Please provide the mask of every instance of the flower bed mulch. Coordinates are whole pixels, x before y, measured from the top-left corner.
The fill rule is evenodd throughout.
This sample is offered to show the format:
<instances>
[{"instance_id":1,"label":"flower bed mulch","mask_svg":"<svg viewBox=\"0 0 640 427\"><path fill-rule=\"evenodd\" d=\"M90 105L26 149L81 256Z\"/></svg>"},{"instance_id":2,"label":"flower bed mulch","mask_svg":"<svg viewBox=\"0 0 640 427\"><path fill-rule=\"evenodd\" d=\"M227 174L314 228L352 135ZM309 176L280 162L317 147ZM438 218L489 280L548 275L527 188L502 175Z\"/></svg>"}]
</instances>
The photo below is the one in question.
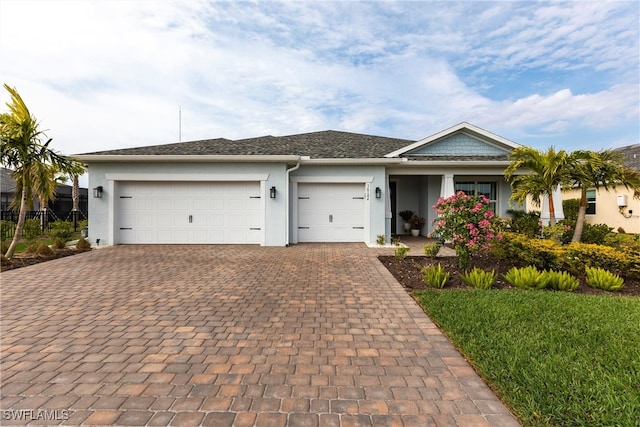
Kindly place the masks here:
<instances>
[{"instance_id":1,"label":"flower bed mulch","mask_svg":"<svg viewBox=\"0 0 640 427\"><path fill-rule=\"evenodd\" d=\"M16 254L11 260L2 262L1 269L2 272L18 268L34 265L40 263L81 253L91 250L92 249L86 249L82 250L73 248L67 248L55 250L53 254L49 256L39 256L31 254Z\"/></svg>"},{"instance_id":2,"label":"flower bed mulch","mask_svg":"<svg viewBox=\"0 0 640 427\"><path fill-rule=\"evenodd\" d=\"M436 265L440 263L450 274L450 278L444 289L453 288L469 288L461 279L456 257L442 257L432 258L425 256L408 256L403 261L391 256L380 256L379 259L382 263L403 286L410 292L415 290L432 289L425 284L420 274L421 268L426 265ZM516 264L509 260L499 260L489 255L481 255L472 257L471 268L478 267L488 271L495 270L497 274L497 279L494 288L503 289L511 289L510 285L504 280L503 275ZM640 296L640 280L635 278L622 276L625 280L625 286L621 291L609 292L592 288L587 285L583 277L579 277L581 284L573 293L594 294L627 295Z\"/></svg>"}]
</instances>

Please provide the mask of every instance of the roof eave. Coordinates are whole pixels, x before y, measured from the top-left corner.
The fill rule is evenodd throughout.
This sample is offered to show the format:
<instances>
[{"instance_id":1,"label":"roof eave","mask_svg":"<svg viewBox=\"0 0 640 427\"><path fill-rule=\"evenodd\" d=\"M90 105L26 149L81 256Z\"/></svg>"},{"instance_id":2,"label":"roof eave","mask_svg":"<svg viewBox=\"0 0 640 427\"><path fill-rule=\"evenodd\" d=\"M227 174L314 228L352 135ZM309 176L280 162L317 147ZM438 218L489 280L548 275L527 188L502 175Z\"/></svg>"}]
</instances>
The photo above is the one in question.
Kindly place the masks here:
<instances>
[{"instance_id":1,"label":"roof eave","mask_svg":"<svg viewBox=\"0 0 640 427\"><path fill-rule=\"evenodd\" d=\"M93 155L89 154L85 155L75 155L78 160L88 163L128 163L132 162L141 163L164 163L168 162L187 163L201 163L205 162L214 163L221 163L225 162L236 163L286 163L299 161L300 156L294 155Z\"/></svg>"},{"instance_id":2,"label":"roof eave","mask_svg":"<svg viewBox=\"0 0 640 427\"><path fill-rule=\"evenodd\" d=\"M303 156L301 158L301 163L305 165L395 165L403 162L402 159L396 158L391 159L387 158L311 158Z\"/></svg>"}]
</instances>

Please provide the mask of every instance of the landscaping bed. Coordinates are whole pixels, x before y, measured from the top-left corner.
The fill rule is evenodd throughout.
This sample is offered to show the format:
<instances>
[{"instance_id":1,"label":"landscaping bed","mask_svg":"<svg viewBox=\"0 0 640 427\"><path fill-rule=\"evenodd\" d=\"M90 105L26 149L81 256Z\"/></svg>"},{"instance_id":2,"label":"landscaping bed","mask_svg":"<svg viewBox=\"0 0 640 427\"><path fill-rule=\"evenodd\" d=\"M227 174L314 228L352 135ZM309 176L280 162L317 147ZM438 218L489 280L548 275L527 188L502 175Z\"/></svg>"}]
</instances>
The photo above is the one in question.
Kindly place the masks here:
<instances>
[{"instance_id":1,"label":"landscaping bed","mask_svg":"<svg viewBox=\"0 0 640 427\"><path fill-rule=\"evenodd\" d=\"M461 281L456 257L440 257L432 258L425 256L407 256L403 261L393 256L380 256L379 259L382 263L403 286L410 292L418 290L432 289L425 284L419 271L423 266L440 264L451 274L445 289L457 288L472 289ZM511 259L498 259L488 254L474 256L471 260L471 268L478 267L488 271L495 270L497 274L497 280L493 287L499 289L510 289L511 287L504 279L503 275L512 267L516 265ZM581 284L573 293L594 294L629 295L640 296L640 280L635 278L622 276L625 281L625 286L620 291L609 292L587 286L584 277L579 277Z\"/></svg>"},{"instance_id":2,"label":"landscaping bed","mask_svg":"<svg viewBox=\"0 0 640 427\"><path fill-rule=\"evenodd\" d=\"M43 256L31 254L26 254L22 253L14 255L12 259L8 261L3 261L1 267L1 272L37 264L43 262L74 255L91 250L92 249L84 249L67 248L55 250L53 254L48 256Z\"/></svg>"}]
</instances>

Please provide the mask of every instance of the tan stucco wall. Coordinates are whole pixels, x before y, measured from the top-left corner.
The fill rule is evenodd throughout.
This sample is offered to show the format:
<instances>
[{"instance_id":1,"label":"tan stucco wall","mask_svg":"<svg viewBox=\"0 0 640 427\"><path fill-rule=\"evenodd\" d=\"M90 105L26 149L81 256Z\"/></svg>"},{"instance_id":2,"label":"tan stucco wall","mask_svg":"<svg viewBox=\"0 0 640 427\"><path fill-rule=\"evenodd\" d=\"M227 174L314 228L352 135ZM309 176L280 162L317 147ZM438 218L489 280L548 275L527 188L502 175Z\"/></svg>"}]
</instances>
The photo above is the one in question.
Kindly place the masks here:
<instances>
[{"instance_id":1,"label":"tan stucco wall","mask_svg":"<svg viewBox=\"0 0 640 427\"><path fill-rule=\"evenodd\" d=\"M591 224L607 224L616 231L621 227L628 233L640 233L640 200L633 198L633 192L627 190L622 186L610 191L598 190L596 194L596 215L586 215L586 221ZM629 217L629 211L633 212L629 218L626 218L620 213L617 202L617 195L627 194L627 207L624 213ZM581 198L579 190L570 190L563 193L563 199Z\"/></svg>"}]
</instances>

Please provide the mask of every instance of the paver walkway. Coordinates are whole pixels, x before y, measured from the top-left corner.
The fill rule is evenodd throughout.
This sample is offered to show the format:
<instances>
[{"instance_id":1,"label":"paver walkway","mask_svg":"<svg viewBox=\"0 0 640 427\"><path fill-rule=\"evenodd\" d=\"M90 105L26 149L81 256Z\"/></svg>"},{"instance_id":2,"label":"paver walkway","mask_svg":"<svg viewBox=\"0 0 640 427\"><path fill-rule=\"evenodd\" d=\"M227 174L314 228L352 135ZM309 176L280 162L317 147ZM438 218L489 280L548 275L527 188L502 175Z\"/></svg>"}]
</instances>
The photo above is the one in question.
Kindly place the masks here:
<instances>
[{"instance_id":1,"label":"paver walkway","mask_svg":"<svg viewBox=\"0 0 640 427\"><path fill-rule=\"evenodd\" d=\"M385 268L377 260L375 255L393 250L373 250L361 244L307 244L284 248L263 248L255 246L122 246L106 248L1 274L1 424L81 425L348 426L516 426L520 425Z\"/></svg>"}]
</instances>

